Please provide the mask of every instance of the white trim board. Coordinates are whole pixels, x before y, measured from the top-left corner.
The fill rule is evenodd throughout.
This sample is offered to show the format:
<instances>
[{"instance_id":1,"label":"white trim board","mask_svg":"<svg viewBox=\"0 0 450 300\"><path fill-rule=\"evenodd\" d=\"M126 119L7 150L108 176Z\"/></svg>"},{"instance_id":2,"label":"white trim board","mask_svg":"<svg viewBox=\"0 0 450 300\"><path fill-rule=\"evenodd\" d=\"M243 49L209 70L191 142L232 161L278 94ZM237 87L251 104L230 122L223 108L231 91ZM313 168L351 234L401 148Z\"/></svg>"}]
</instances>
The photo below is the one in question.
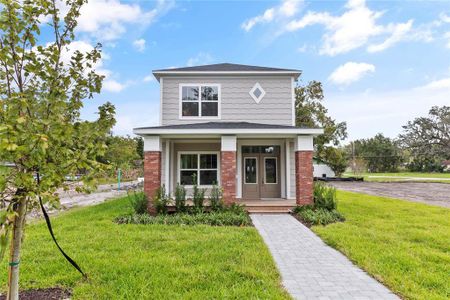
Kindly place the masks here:
<instances>
[{"instance_id":1,"label":"white trim board","mask_svg":"<svg viewBox=\"0 0 450 300\"><path fill-rule=\"evenodd\" d=\"M160 135L165 134L184 135L182 134L191 135L209 135L213 136L226 135L233 135L244 134L253 135L251 134L260 135L269 135L273 134L292 135L293 138L296 135L311 135L316 136L324 133L323 128L299 128L295 127L289 128L276 128L266 129L262 128L254 129L244 129L240 128L224 129L203 129L181 128L173 129L175 128L161 128L155 127L153 128L137 128L133 129L133 133L139 135Z\"/></svg>"}]
</instances>

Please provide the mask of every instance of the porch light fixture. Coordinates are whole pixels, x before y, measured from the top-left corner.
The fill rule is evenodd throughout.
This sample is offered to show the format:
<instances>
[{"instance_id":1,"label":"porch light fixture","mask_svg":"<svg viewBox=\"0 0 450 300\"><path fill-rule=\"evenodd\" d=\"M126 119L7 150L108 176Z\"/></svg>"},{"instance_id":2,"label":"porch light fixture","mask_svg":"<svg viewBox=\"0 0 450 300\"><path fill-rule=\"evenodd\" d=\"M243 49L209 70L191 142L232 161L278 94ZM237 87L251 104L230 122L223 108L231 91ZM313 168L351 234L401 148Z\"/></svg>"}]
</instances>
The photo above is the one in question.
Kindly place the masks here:
<instances>
[{"instance_id":1,"label":"porch light fixture","mask_svg":"<svg viewBox=\"0 0 450 300\"><path fill-rule=\"evenodd\" d=\"M266 93L259 83L255 83L255 84L252 89L251 89L249 93L250 95L257 104L262 100Z\"/></svg>"}]
</instances>

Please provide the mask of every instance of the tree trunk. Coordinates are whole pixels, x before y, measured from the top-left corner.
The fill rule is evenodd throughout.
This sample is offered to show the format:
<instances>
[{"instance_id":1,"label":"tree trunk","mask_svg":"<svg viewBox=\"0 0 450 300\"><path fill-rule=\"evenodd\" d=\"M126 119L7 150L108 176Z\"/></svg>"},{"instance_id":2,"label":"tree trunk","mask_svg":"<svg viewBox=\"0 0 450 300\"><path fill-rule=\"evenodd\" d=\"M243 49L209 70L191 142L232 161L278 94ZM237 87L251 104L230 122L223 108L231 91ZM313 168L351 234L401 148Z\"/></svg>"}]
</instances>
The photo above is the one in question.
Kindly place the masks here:
<instances>
[{"instance_id":1,"label":"tree trunk","mask_svg":"<svg viewBox=\"0 0 450 300\"><path fill-rule=\"evenodd\" d=\"M16 210L15 210L17 214L14 219L12 235L10 252L8 282L8 287L7 300L19 300L19 270L20 254L23 232L24 223L26 212L26 197L20 196L19 197Z\"/></svg>"}]
</instances>

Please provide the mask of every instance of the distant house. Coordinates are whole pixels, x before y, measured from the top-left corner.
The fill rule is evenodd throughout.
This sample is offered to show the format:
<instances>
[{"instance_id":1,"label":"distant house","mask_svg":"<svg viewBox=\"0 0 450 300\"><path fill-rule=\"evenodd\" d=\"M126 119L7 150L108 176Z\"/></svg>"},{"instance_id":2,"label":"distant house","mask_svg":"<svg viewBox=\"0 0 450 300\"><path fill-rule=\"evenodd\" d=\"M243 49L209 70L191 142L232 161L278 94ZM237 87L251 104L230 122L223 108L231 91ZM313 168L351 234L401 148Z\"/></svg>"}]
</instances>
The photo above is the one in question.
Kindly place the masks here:
<instances>
[{"instance_id":1,"label":"distant house","mask_svg":"<svg viewBox=\"0 0 450 300\"><path fill-rule=\"evenodd\" d=\"M153 197L156 190L163 185L171 196L178 184L184 185L189 194L194 183L208 190L215 184L221 185L225 203L243 203L248 200L269 200L281 203L285 200L294 200L298 204L311 204L313 200L313 170L312 166L313 150L313 137L324 133L322 128L295 127L295 83L301 72L296 70L223 63L211 65L157 70L152 72L160 84L160 126L134 128L134 133L144 138L144 189L148 197Z\"/></svg>"},{"instance_id":2,"label":"distant house","mask_svg":"<svg viewBox=\"0 0 450 300\"><path fill-rule=\"evenodd\" d=\"M318 159L314 158L313 161L313 176L316 177L335 177L335 174L333 170L324 162Z\"/></svg>"},{"instance_id":3,"label":"distant house","mask_svg":"<svg viewBox=\"0 0 450 300\"><path fill-rule=\"evenodd\" d=\"M442 163L443 171L446 172L450 172L450 160L444 160Z\"/></svg>"}]
</instances>

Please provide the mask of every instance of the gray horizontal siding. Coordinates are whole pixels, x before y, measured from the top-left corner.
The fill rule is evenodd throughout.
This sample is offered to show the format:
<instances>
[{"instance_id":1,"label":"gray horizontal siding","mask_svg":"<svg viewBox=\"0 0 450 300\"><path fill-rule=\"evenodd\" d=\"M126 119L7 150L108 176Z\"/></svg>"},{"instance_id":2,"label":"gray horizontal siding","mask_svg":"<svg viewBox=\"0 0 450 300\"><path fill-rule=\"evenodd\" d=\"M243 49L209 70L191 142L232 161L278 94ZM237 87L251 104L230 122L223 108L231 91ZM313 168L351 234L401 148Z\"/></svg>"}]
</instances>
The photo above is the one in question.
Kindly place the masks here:
<instances>
[{"instance_id":1,"label":"gray horizontal siding","mask_svg":"<svg viewBox=\"0 0 450 300\"><path fill-rule=\"evenodd\" d=\"M221 84L221 119L218 121L241 121L270 124L288 125L292 125L292 92L291 77L287 76L281 76L275 77L263 76L241 77L222 76L220 77L164 77L162 96L163 101L162 114L162 125L170 125L212 121L210 120L179 120L179 85L182 83L216 83ZM267 94L263 98L258 105L248 93L258 81Z\"/></svg>"}]
</instances>

